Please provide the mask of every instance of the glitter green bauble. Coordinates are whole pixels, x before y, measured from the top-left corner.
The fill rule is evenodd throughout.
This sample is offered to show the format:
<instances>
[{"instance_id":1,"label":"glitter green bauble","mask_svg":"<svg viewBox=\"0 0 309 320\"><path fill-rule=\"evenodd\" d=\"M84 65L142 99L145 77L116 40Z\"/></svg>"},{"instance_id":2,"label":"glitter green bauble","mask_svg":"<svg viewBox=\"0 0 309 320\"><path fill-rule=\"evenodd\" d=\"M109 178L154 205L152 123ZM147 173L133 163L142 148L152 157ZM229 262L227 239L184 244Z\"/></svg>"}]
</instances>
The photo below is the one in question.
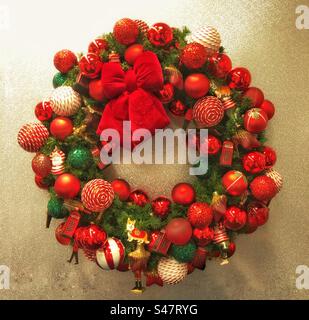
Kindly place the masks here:
<instances>
[{"instance_id":1,"label":"glitter green bauble","mask_svg":"<svg viewBox=\"0 0 309 320\"><path fill-rule=\"evenodd\" d=\"M192 261L195 255L195 254L197 247L193 240L191 241L185 245L182 246L178 245L172 245L169 254L173 257L178 261L183 263Z\"/></svg>"},{"instance_id":2,"label":"glitter green bauble","mask_svg":"<svg viewBox=\"0 0 309 320\"><path fill-rule=\"evenodd\" d=\"M56 88L62 86L67 79L67 75L59 72L55 74L53 78L53 87Z\"/></svg>"},{"instance_id":3,"label":"glitter green bauble","mask_svg":"<svg viewBox=\"0 0 309 320\"><path fill-rule=\"evenodd\" d=\"M72 167L78 169L84 169L88 168L91 164L93 159L93 157L91 153L87 148L83 147L76 147L69 152L67 160L68 164Z\"/></svg>"},{"instance_id":4,"label":"glitter green bauble","mask_svg":"<svg viewBox=\"0 0 309 320\"><path fill-rule=\"evenodd\" d=\"M47 206L48 214L52 217L57 219L61 219L67 216L68 215L68 211L63 205L63 200L60 199L55 197L52 197L49 201Z\"/></svg>"}]
</instances>

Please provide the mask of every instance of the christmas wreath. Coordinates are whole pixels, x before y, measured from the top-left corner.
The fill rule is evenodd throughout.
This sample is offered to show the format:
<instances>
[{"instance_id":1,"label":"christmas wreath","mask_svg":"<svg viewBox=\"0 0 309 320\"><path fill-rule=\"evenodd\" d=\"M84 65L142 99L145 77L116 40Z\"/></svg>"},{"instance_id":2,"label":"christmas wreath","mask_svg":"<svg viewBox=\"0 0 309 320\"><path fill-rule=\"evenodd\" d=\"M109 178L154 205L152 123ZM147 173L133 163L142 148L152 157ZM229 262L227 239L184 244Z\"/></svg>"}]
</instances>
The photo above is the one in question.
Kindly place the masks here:
<instances>
[{"instance_id":1,"label":"christmas wreath","mask_svg":"<svg viewBox=\"0 0 309 320\"><path fill-rule=\"evenodd\" d=\"M178 283L196 268L203 270L207 259L219 258L224 265L235 251L235 235L251 233L268 221L270 200L278 193L282 186L282 176L272 168L276 161L276 152L265 144L265 129L275 110L271 101L265 99L262 90L250 86L252 74L244 67L232 68L232 62L221 45L220 34L213 27L204 27L191 34L188 28L172 28L164 23L157 23L150 27L143 21L124 18L116 23L112 33L104 34L91 42L85 55L76 55L68 50L61 50L54 55L54 64L58 71L53 78L54 90L49 97L36 105L34 113L40 122L23 125L18 134L18 144L27 151L36 153L32 161L36 185L50 192L50 199L47 206L47 228L52 218L64 219L55 230L56 240L63 245L73 245L72 255L69 260L78 263L78 249L82 251L103 270L133 271L136 282L132 292L143 292L142 275L146 275L146 286ZM194 184L178 183L170 194L152 199L141 189L131 188L125 177L109 182L104 179L106 165L100 156L102 150L110 150L110 141L100 141L100 134L106 129L113 129L121 133L123 121L131 121L132 129L147 128L153 135L158 128L165 128L169 123L171 117L182 117L184 130L193 125L197 128L209 128L209 133L206 138L198 133L186 142L196 148L199 153L208 156L208 170L206 174L198 175Z\"/></svg>"}]
</instances>

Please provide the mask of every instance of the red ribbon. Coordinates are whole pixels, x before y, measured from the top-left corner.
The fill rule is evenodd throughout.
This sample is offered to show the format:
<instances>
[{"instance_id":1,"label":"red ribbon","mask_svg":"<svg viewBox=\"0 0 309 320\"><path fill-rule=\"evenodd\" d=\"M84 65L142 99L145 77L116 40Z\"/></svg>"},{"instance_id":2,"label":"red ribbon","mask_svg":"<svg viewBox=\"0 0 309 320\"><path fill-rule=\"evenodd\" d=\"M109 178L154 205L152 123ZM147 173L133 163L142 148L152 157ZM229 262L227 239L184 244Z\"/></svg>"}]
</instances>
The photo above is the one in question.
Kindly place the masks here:
<instances>
[{"instance_id":1,"label":"red ribbon","mask_svg":"<svg viewBox=\"0 0 309 320\"><path fill-rule=\"evenodd\" d=\"M137 58L132 69L124 72L119 63L111 62L105 63L102 67L102 76L101 78L104 96L108 99L111 99L104 109L97 131L98 136L106 129L114 129L118 131L120 135L121 143L123 142L123 121L130 120L132 133L138 129L148 129L153 135L156 129L160 129L166 127L170 122L168 117L161 102L155 94L163 88L163 77L161 65L156 55L153 52L147 51Z\"/></svg>"}]
</instances>

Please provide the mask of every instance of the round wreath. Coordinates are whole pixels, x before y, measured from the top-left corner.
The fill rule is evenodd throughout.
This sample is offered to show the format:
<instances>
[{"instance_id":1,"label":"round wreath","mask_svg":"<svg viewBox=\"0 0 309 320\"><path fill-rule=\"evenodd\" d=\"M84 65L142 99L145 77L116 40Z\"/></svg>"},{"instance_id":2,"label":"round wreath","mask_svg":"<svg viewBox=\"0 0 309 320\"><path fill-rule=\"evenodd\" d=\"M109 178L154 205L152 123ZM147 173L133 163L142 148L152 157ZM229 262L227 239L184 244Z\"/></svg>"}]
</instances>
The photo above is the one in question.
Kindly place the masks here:
<instances>
[{"instance_id":1,"label":"round wreath","mask_svg":"<svg viewBox=\"0 0 309 320\"><path fill-rule=\"evenodd\" d=\"M32 161L36 184L41 188L48 189L51 197L47 207L47 228L52 218L65 220L56 228L55 235L60 244L74 246L70 261L78 262L78 249L82 249L86 256L104 270L133 271L136 283L131 292L143 292L142 275L146 274L146 285L174 284L181 281L196 268L204 270L207 259L220 258L224 265L235 251L235 235L252 233L267 221L269 212L268 206L270 201L282 187L282 177L272 168L276 161L276 152L264 144L266 140L264 131L275 110L273 104L264 98L263 92L255 87L250 87L251 77L249 70L242 67L232 68L232 63L221 44L220 34L213 27L204 27L191 34L187 28L172 28L164 23L156 23L150 29L144 21L125 18L116 23L112 33L102 35L89 44L87 55L76 55L67 49L55 53L54 64L58 70L53 79L54 90L49 97L35 106L35 115L40 122L23 125L18 134L18 144L27 151L36 153ZM171 192L171 198L167 195L152 199L141 189L132 189L126 179L117 179L108 183L104 178L106 165L100 160L100 149L110 150L110 142L101 143L99 135L106 127L121 131L122 121L131 120L132 129L147 128L153 133L155 129L167 127L171 117L182 117L185 130L191 123L197 128L209 128L209 134L205 137L197 133L187 141L190 147L197 148L199 153L208 156L209 168L206 174L197 176L195 184L178 183Z\"/></svg>"}]
</instances>

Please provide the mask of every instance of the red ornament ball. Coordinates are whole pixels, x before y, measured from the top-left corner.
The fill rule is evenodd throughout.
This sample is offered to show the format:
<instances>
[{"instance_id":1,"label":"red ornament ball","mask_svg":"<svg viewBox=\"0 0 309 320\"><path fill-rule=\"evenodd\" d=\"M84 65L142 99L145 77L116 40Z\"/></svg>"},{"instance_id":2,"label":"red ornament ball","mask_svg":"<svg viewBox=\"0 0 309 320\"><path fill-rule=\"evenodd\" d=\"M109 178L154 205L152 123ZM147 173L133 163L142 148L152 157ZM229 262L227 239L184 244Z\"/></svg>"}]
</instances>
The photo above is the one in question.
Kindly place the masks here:
<instances>
[{"instance_id":1,"label":"red ornament ball","mask_svg":"<svg viewBox=\"0 0 309 320\"><path fill-rule=\"evenodd\" d=\"M229 258L234 255L234 254L236 250L236 246L234 242L230 242L228 249L227 255L228 257Z\"/></svg>"},{"instance_id":2,"label":"red ornament ball","mask_svg":"<svg viewBox=\"0 0 309 320\"><path fill-rule=\"evenodd\" d=\"M64 140L67 137L72 134L73 130L73 125L72 120L66 117L57 117L51 122L50 127L50 131L52 135L56 138L60 140Z\"/></svg>"},{"instance_id":3,"label":"red ornament ball","mask_svg":"<svg viewBox=\"0 0 309 320\"><path fill-rule=\"evenodd\" d=\"M35 155L35 156L32 160L32 168L35 174L43 178L50 174L52 166L52 163L49 157L41 153L39 153Z\"/></svg>"},{"instance_id":4,"label":"red ornament ball","mask_svg":"<svg viewBox=\"0 0 309 320\"><path fill-rule=\"evenodd\" d=\"M118 195L118 196L121 201L125 201L129 198L131 190L130 191L130 186L128 182L122 179L116 179L111 182L111 185L113 189L115 194Z\"/></svg>"},{"instance_id":5,"label":"red ornament ball","mask_svg":"<svg viewBox=\"0 0 309 320\"><path fill-rule=\"evenodd\" d=\"M172 84L168 83L167 83L165 84L164 84L163 88L159 93L161 102L164 104L168 104L169 103L173 100L174 94L174 88Z\"/></svg>"},{"instance_id":6,"label":"red ornament ball","mask_svg":"<svg viewBox=\"0 0 309 320\"><path fill-rule=\"evenodd\" d=\"M190 240L192 235L192 229L191 225L187 219L181 218L175 218L170 221L167 225L165 229L166 235L168 240L172 242L173 244L178 245L183 245L187 244Z\"/></svg>"},{"instance_id":7,"label":"red ornament ball","mask_svg":"<svg viewBox=\"0 0 309 320\"><path fill-rule=\"evenodd\" d=\"M103 87L103 85L101 79L94 79L96 80L92 80L89 84L89 93L90 97L97 101L98 101L102 102L105 98Z\"/></svg>"},{"instance_id":8,"label":"red ornament ball","mask_svg":"<svg viewBox=\"0 0 309 320\"><path fill-rule=\"evenodd\" d=\"M253 201L248 204L247 208L248 218L247 225L249 225L252 229L252 227L256 227L256 228L263 225L267 222L269 215L269 208L265 205L262 203L257 201Z\"/></svg>"},{"instance_id":9,"label":"red ornament ball","mask_svg":"<svg viewBox=\"0 0 309 320\"><path fill-rule=\"evenodd\" d=\"M200 98L206 95L209 90L210 86L210 84L209 80L204 74L200 73L193 73L195 74L190 74L185 80L184 86L186 94L190 97L196 99Z\"/></svg>"},{"instance_id":10,"label":"red ornament ball","mask_svg":"<svg viewBox=\"0 0 309 320\"><path fill-rule=\"evenodd\" d=\"M227 77L227 81L230 88L244 91L245 90L250 86L251 80L251 75L249 71L245 68L241 67L238 67L233 69L228 73Z\"/></svg>"},{"instance_id":11,"label":"red ornament ball","mask_svg":"<svg viewBox=\"0 0 309 320\"><path fill-rule=\"evenodd\" d=\"M132 45L126 49L124 56L128 64L133 65L137 58L143 53L144 49L144 47L140 44L134 44Z\"/></svg>"},{"instance_id":12,"label":"red ornament ball","mask_svg":"<svg viewBox=\"0 0 309 320\"><path fill-rule=\"evenodd\" d=\"M49 187L49 185L48 185L44 182L44 178L38 175L35 175L35 182L38 187L42 189L48 189Z\"/></svg>"},{"instance_id":13,"label":"red ornament ball","mask_svg":"<svg viewBox=\"0 0 309 320\"><path fill-rule=\"evenodd\" d=\"M201 229L197 228L196 227L193 231L193 236L197 242L198 246L205 246L212 242L214 237L214 230L208 226L205 226L207 227Z\"/></svg>"},{"instance_id":14,"label":"red ornament ball","mask_svg":"<svg viewBox=\"0 0 309 320\"><path fill-rule=\"evenodd\" d=\"M183 64L189 69L197 69L202 67L205 63L207 59L207 55L206 50L204 46L196 42L194 42L186 45L182 52L180 59Z\"/></svg>"},{"instance_id":15,"label":"red ornament ball","mask_svg":"<svg viewBox=\"0 0 309 320\"><path fill-rule=\"evenodd\" d=\"M262 109L256 108L252 108L245 113L244 120L244 126L246 130L252 133L258 133L262 131L267 127L268 119L267 115Z\"/></svg>"},{"instance_id":16,"label":"red ornament ball","mask_svg":"<svg viewBox=\"0 0 309 320\"><path fill-rule=\"evenodd\" d=\"M199 142L198 146L199 150L202 155L208 155L206 154L213 155L218 154L218 153L221 149L222 145L221 141L216 137L212 135L209 134L208 137L203 140L202 141L199 137Z\"/></svg>"},{"instance_id":17,"label":"red ornament ball","mask_svg":"<svg viewBox=\"0 0 309 320\"><path fill-rule=\"evenodd\" d=\"M170 112L174 115L177 116L184 116L186 112L187 108L180 100L175 100L177 101L173 101L169 107Z\"/></svg>"},{"instance_id":18,"label":"red ornament ball","mask_svg":"<svg viewBox=\"0 0 309 320\"><path fill-rule=\"evenodd\" d=\"M264 146L261 151L262 153L265 157L265 168L268 169L272 168L275 164L277 159L276 153L271 147L265 146Z\"/></svg>"},{"instance_id":19,"label":"red ornament ball","mask_svg":"<svg viewBox=\"0 0 309 320\"><path fill-rule=\"evenodd\" d=\"M152 209L154 214L159 217L164 218L170 212L171 202L169 199L163 196L160 196L158 197L152 201Z\"/></svg>"},{"instance_id":20,"label":"red ornament ball","mask_svg":"<svg viewBox=\"0 0 309 320\"><path fill-rule=\"evenodd\" d=\"M129 197L129 201L134 203L135 205L143 207L148 203L149 203L149 199L147 195L144 191L140 190L134 190L134 191L130 193Z\"/></svg>"},{"instance_id":21,"label":"red ornament ball","mask_svg":"<svg viewBox=\"0 0 309 320\"><path fill-rule=\"evenodd\" d=\"M72 69L77 63L77 58L75 54L72 51L64 49L56 53L54 57L54 65L58 71L59 70L62 73L66 73Z\"/></svg>"},{"instance_id":22,"label":"red ornament ball","mask_svg":"<svg viewBox=\"0 0 309 320\"><path fill-rule=\"evenodd\" d=\"M99 56L96 54L92 53L88 53L82 57L79 62L79 67L82 74L88 78L93 79L99 76L102 67L102 63Z\"/></svg>"},{"instance_id":23,"label":"red ornament ball","mask_svg":"<svg viewBox=\"0 0 309 320\"><path fill-rule=\"evenodd\" d=\"M216 53L207 59L208 62L207 69L212 75L218 78L225 78L228 73L232 68L232 64L231 60L226 54L222 53Z\"/></svg>"},{"instance_id":24,"label":"red ornament ball","mask_svg":"<svg viewBox=\"0 0 309 320\"><path fill-rule=\"evenodd\" d=\"M39 103L38 103L35 108L35 114L36 118L40 121L45 121L50 120L53 114L53 111L50 105L50 102L48 101L44 101Z\"/></svg>"},{"instance_id":25,"label":"red ornament ball","mask_svg":"<svg viewBox=\"0 0 309 320\"><path fill-rule=\"evenodd\" d=\"M268 100L264 100L260 106L260 109L264 111L267 115L269 121L273 116L274 116L275 110L274 104L272 102Z\"/></svg>"},{"instance_id":26,"label":"red ornament ball","mask_svg":"<svg viewBox=\"0 0 309 320\"><path fill-rule=\"evenodd\" d=\"M59 175L56 179L54 186L54 189L57 195L62 198L67 199L71 199L77 196L80 190L81 185L79 179L73 175L68 173L64 173L64 174Z\"/></svg>"},{"instance_id":27,"label":"red ornament ball","mask_svg":"<svg viewBox=\"0 0 309 320\"><path fill-rule=\"evenodd\" d=\"M173 39L173 32L172 30L167 24L163 23L157 23L155 24L149 28L147 35L150 42L155 46L159 47L163 47L169 44Z\"/></svg>"},{"instance_id":28,"label":"red ornament ball","mask_svg":"<svg viewBox=\"0 0 309 320\"><path fill-rule=\"evenodd\" d=\"M266 166L266 163L264 154L260 152L254 151L255 152L251 152L245 155L244 156L242 160L243 166L246 171L252 174L255 174L265 170Z\"/></svg>"},{"instance_id":29,"label":"red ornament ball","mask_svg":"<svg viewBox=\"0 0 309 320\"><path fill-rule=\"evenodd\" d=\"M75 243L77 244L79 248L87 250L96 250L103 246L107 240L107 236L105 231L98 226L94 224L84 227L80 227L76 229L74 236Z\"/></svg>"},{"instance_id":30,"label":"red ornament ball","mask_svg":"<svg viewBox=\"0 0 309 320\"><path fill-rule=\"evenodd\" d=\"M187 216L189 221L193 227L198 228L204 228L208 226L212 221L213 217L213 213L212 209L207 203L197 202L192 204L191 204L187 212Z\"/></svg>"},{"instance_id":31,"label":"red ornament ball","mask_svg":"<svg viewBox=\"0 0 309 320\"><path fill-rule=\"evenodd\" d=\"M250 188L253 196L258 200L263 201L268 201L272 199L277 193L278 191L275 182L270 177L263 175L255 178L254 179L250 184Z\"/></svg>"},{"instance_id":32,"label":"red ornament ball","mask_svg":"<svg viewBox=\"0 0 309 320\"><path fill-rule=\"evenodd\" d=\"M172 199L175 203L183 205L188 205L192 204L195 200L196 193L192 185L188 183L180 183L175 186L174 187L172 191Z\"/></svg>"},{"instance_id":33,"label":"red ornament ball","mask_svg":"<svg viewBox=\"0 0 309 320\"><path fill-rule=\"evenodd\" d=\"M262 91L258 88L254 87L251 87L247 89L243 96L243 98L247 98L250 99L251 102L253 107L257 108L260 107L264 100L264 95Z\"/></svg>"},{"instance_id":34,"label":"red ornament ball","mask_svg":"<svg viewBox=\"0 0 309 320\"><path fill-rule=\"evenodd\" d=\"M227 193L233 196L239 196L241 195L247 190L248 184L246 177L242 172L234 170L231 170L226 173L222 178L222 183Z\"/></svg>"},{"instance_id":35,"label":"red ornament ball","mask_svg":"<svg viewBox=\"0 0 309 320\"><path fill-rule=\"evenodd\" d=\"M116 22L113 29L113 34L115 38L120 44L125 45L129 45L135 42L137 38L139 33L139 29L137 23L134 21L128 18L124 18Z\"/></svg>"},{"instance_id":36,"label":"red ornament ball","mask_svg":"<svg viewBox=\"0 0 309 320\"><path fill-rule=\"evenodd\" d=\"M58 225L58 226L55 230L55 235L56 239L60 244L65 245L69 245L71 241L71 239L67 237L64 237L63 234L65 223L66 222L62 222L62 223Z\"/></svg>"},{"instance_id":37,"label":"red ornament ball","mask_svg":"<svg viewBox=\"0 0 309 320\"><path fill-rule=\"evenodd\" d=\"M97 38L90 43L88 47L88 51L89 53L93 53L97 55L99 55L107 49L108 49L108 43L105 39L99 38Z\"/></svg>"},{"instance_id":38,"label":"red ornament ball","mask_svg":"<svg viewBox=\"0 0 309 320\"><path fill-rule=\"evenodd\" d=\"M241 229L246 223L247 219L247 215L246 211L242 210L239 208L235 206L228 207L225 213L224 222L225 227L231 230L236 231Z\"/></svg>"}]
</instances>

